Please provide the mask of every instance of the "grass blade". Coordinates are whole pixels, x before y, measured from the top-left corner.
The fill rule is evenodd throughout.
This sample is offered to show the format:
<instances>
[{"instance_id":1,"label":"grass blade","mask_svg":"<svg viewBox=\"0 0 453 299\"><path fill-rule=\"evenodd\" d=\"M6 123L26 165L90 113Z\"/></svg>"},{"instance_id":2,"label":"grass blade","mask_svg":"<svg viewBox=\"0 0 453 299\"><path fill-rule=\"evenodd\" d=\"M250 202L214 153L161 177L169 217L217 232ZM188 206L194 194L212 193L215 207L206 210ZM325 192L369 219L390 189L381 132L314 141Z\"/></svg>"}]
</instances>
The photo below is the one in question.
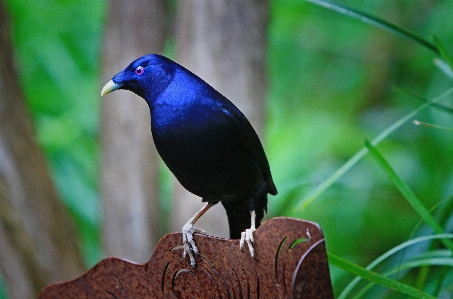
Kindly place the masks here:
<instances>
[{"instance_id":1,"label":"grass blade","mask_svg":"<svg viewBox=\"0 0 453 299\"><path fill-rule=\"evenodd\" d=\"M443 60L439 59L434 59L434 63L448 78L453 79L453 56L451 55L443 44L437 36L433 35L434 42L438 49Z\"/></svg>"},{"instance_id":2,"label":"grass blade","mask_svg":"<svg viewBox=\"0 0 453 299\"><path fill-rule=\"evenodd\" d=\"M441 234L439 235L432 235L420 237L410 240L399 245L389 250L380 256L371 263L364 269L371 270L386 259L410 246L423 242L438 239L444 239L446 238L453 239L453 234ZM343 299L348 298L349 294L352 290L360 281L362 277L356 277L345 287L337 299Z\"/></svg>"},{"instance_id":3,"label":"grass blade","mask_svg":"<svg viewBox=\"0 0 453 299\"><path fill-rule=\"evenodd\" d=\"M450 68L450 72L453 68L453 58L446 48L437 36L433 35L434 42L439 51L440 54L442 58L443 58Z\"/></svg>"},{"instance_id":4,"label":"grass blade","mask_svg":"<svg viewBox=\"0 0 453 299\"><path fill-rule=\"evenodd\" d=\"M401 88L395 88L396 91L409 95L415 99L420 100L420 101L426 103L431 101L423 96L411 91ZM432 107L436 108L443 111L453 114L453 108L446 106L442 104L436 103L431 103ZM441 61L444 63L446 62Z\"/></svg>"},{"instance_id":5,"label":"grass blade","mask_svg":"<svg viewBox=\"0 0 453 299\"><path fill-rule=\"evenodd\" d=\"M430 259L418 260L406 262L401 265L397 268L395 268L385 272L383 275L387 277L388 276L399 272L402 270L409 270L414 268L434 266L445 267L453 267L453 259L449 258L432 258ZM356 299L360 298L369 290L377 284L373 282L370 282L360 290L353 298ZM434 294L438 294L435 291Z\"/></svg>"},{"instance_id":6,"label":"grass blade","mask_svg":"<svg viewBox=\"0 0 453 299\"><path fill-rule=\"evenodd\" d=\"M338 267L348 272L352 273L370 281L391 289L411 296L415 298L424 298L435 299L436 297L427 294L422 291L410 286L389 278L375 272L366 269L353 263L343 259L331 253L328 253L328 257L329 263Z\"/></svg>"},{"instance_id":7,"label":"grass blade","mask_svg":"<svg viewBox=\"0 0 453 299\"><path fill-rule=\"evenodd\" d=\"M424 122L418 121L419 120L415 120L413 121L414 125L419 126L423 126L429 128L442 130L447 131L453 132L453 128L446 127L432 124Z\"/></svg>"},{"instance_id":8,"label":"grass blade","mask_svg":"<svg viewBox=\"0 0 453 299\"><path fill-rule=\"evenodd\" d=\"M305 0L305 1L344 15L357 19L361 21L384 29L392 33L402 36L423 46L427 48L437 54L441 54L437 46L426 39L408 30L382 19L347 6L332 2L323 0Z\"/></svg>"},{"instance_id":9,"label":"grass blade","mask_svg":"<svg viewBox=\"0 0 453 299\"><path fill-rule=\"evenodd\" d=\"M329 177L316 187L309 193L299 202L295 208L295 211L300 211L305 209L309 205L323 192L340 178L344 174L350 169L365 156L368 152L367 148L365 147L359 151ZM399 119L394 123L381 132L371 143L375 146L388 136L399 128L405 123L410 120L416 115L420 112L441 99L453 94L453 87L439 96L435 98L430 101L426 102L413 111L407 114Z\"/></svg>"},{"instance_id":10,"label":"grass blade","mask_svg":"<svg viewBox=\"0 0 453 299\"><path fill-rule=\"evenodd\" d=\"M430 213L412 190L397 174L387 161L376 148L372 145L370 141L366 140L365 145L369 152L379 165L389 177L400 192L404 196L408 202L427 224L432 228L435 233L440 234L445 233L444 229L439 224ZM441 239L442 243L453 252L453 241L449 239Z\"/></svg>"},{"instance_id":11,"label":"grass blade","mask_svg":"<svg viewBox=\"0 0 453 299\"><path fill-rule=\"evenodd\" d=\"M452 69L445 61L438 58L436 58L435 60L434 58L434 63L437 68L449 78L453 80L453 73Z\"/></svg>"}]
</instances>

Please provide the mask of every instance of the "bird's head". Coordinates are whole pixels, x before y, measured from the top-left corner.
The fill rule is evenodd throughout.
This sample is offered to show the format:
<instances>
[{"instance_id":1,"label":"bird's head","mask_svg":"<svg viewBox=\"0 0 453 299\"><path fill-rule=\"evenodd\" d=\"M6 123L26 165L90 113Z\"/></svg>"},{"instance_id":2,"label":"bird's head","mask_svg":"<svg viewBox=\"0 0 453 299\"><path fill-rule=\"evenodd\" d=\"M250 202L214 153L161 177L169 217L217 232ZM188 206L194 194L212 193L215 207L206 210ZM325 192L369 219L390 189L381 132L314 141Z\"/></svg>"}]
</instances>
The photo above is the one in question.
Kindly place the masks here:
<instances>
[{"instance_id":1,"label":"bird's head","mask_svg":"<svg viewBox=\"0 0 453 299\"><path fill-rule=\"evenodd\" d=\"M157 97L168 85L172 79L175 67L175 63L169 59L160 55L154 54L148 54L137 59L126 67L125 69L117 74L102 88L101 95L102 96L118 89L123 89L131 91L148 101Z\"/></svg>"}]
</instances>

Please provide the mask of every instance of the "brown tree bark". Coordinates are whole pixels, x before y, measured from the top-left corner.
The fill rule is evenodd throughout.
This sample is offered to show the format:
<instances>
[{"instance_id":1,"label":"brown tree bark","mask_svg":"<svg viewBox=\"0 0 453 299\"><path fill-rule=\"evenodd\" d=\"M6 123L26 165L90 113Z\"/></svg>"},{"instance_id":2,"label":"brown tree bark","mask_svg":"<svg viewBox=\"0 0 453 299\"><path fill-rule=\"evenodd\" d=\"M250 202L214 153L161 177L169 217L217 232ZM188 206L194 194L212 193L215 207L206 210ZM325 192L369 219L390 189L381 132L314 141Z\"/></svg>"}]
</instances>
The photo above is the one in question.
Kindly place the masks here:
<instances>
[{"instance_id":1,"label":"brown tree bark","mask_svg":"<svg viewBox=\"0 0 453 299\"><path fill-rule=\"evenodd\" d=\"M25 104L24 98L18 78L18 73L13 60L13 50L10 35L10 23L4 1L0 0L0 160L0 269L5 281L11 298L29 298L36 297L40 289L49 283L71 278L81 274L84 268L77 242L74 226L60 201L48 170L44 156L35 138L32 123Z\"/></svg>"},{"instance_id":2,"label":"brown tree bark","mask_svg":"<svg viewBox=\"0 0 453 299\"><path fill-rule=\"evenodd\" d=\"M177 21L177 50L178 62L202 78L238 106L251 122L260 137L262 137L263 126L265 118L266 72L266 56L268 16L268 3L264 0L243 1L239 0L196 0L192 1L181 1L178 8ZM202 205L199 198L189 193L178 184L173 205L173 230L180 230L182 226ZM197 222L197 227L206 229L207 233L225 237L229 236L226 216L222 206L217 205Z\"/></svg>"},{"instance_id":3,"label":"brown tree bark","mask_svg":"<svg viewBox=\"0 0 453 299\"><path fill-rule=\"evenodd\" d=\"M138 262L148 261L153 251L154 246L160 235L158 172L157 154L153 144L150 129L150 117L149 110L145 102L133 93L125 91L118 91L102 98L102 123L101 142L102 158L101 191L103 202L103 236L105 249L107 254L129 259ZM135 59L147 53L159 53L163 51L165 37L166 13L166 4L164 0L154 1L134 1L116 0L110 2L104 47L102 78L104 84Z\"/></svg>"}]
</instances>

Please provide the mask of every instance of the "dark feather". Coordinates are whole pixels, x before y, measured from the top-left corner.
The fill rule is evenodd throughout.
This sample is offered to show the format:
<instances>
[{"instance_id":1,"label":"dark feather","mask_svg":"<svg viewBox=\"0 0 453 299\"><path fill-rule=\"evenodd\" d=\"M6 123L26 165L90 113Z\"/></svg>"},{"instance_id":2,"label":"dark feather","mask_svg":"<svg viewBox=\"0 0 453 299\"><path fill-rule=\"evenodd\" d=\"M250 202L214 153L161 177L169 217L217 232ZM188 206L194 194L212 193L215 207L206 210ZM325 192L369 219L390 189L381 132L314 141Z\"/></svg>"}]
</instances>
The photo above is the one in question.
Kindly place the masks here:
<instances>
[{"instance_id":1,"label":"dark feather","mask_svg":"<svg viewBox=\"0 0 453 299\"><path fill-rule=\"evenodd\" d=\"M256 210L258 226L267 208L267 194L277 195L277 190L273 181L268 161L261 143L254 129L240 110L230 101L197 76L178 64L162 56L150 54L142 57L133 62L124 70L112 78L114 85L108 92L120 88L132 91L145 99L151 111L151 129L157 150L168 167L183 186L189 191L201 197L203 201L212 202L221 201L227 212L231 238L240 238L240 232L250 227L250 210Z\"/></svg>"}]
</instances>

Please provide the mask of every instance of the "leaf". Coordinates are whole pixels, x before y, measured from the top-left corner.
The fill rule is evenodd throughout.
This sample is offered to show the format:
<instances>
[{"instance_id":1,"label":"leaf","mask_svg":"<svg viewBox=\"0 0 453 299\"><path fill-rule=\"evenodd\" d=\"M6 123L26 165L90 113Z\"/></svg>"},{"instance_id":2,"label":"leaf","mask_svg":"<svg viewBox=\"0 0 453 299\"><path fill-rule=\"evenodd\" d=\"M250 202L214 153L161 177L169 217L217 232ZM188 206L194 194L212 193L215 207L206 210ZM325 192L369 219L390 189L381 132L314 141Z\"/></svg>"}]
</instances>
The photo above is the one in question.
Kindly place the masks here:
<instances>
[{"instance_id":1,"label":"leaf","mask_svg":"<svg viewBox=\"0 0 453 299\"><path fill-rule=\"evenodd\" d=\"M433 37L434 41L443 60L439 59L435 59L434 63L445 75L451 79L453 79L453 56L451 55L443 44L437 36L433 35Z\"/></svg>"},{"instance_id":2,"label":"leaf","mask_svg":"<svg viewBox=\"0 0 453 299\"><path fill-rule=\"evenodd\" d=\"M443 58L450 68L450 73L453 68L453 58L446 48L437 36L433 35L433 37L435 44L436 45L441 56Z\"/></svg>"},{"instance_id":3,"label":"leaf","mask_svg":"<svg viewBox=\"0 0 453 299\"><path fill-rule=\"evenodd\" d=\"M411 296L415 298L425 298L435 299L436 297L430 295L411 286L407 285L395 280L391 279L380 274L366 269L353 263L339 257L331 253L328 253L328 257L329 263L349 272L388 288Z\"/></svg>"},{"instance_id":4,"label":"leaf","mask_svg":"<svg viewBox=\"0 0 453 299\"><path fill-rule=\"evenodd\" d=\"M368 150L364 147L353 156L344 164L328 178L324 180L321 184L316 187L299 202L295 209L296 210L303 210L309 205L323 192L340 178L344 174L349 170L367 154ZM374 146L380 143L384 139L399 128L405 123L410 120L416 115L420 112L441 99L453 94L453 88L451 88L439 96L427 102L411 112L405 115L396 121L384 130L371 142Z\"/></svg>"},{"instance_id":5,"label":"leaf","mask_svg":"<svg viewBox=\"0 0 453 299\"><path fill-rule=\"evenodd\" d=\"M427 224L432 228L435 233L440 234L446 233L442 227L434 218L426 208L421 201L407 184L401 179L390 165L377 149L372 145L370 141L366 140L365 145L369 152L379 165L389 177L400 192L406 199L407 201ZM442 243L453 252L453 241L449 239L441 239Z\"/></svg>"},{"instance_id":6,"label":"leaf","mask_svg":"<svg viewBox=\"0 0 453 299\"><path fill-rule=\"evenodd\" d=\"M437 239L441 239L448 238L453 239L453 234L441 234L439 235L433 235L420 237L410 240L399 245L391 249L380 256L367 266L365 269L371 270L386 259L399 252L404 250L408 247L419 243L433 240ZM362 277L357 277L352 280L350 284L347 285L337 299L343 299L348 298L349 293L351 292L354 287L358 284ZM448 255L451 255L450 251Z\"/></svg>"},{"instance_id":7,"label":"leaf","mask_svg":"<svg viewBox=\"0 0 453 299\"><path fill-rule=\"evenodd\" d=\"M425 103L430 102L430 100L423 96L416 93L412 91L397 87L395 87L396 92L397 91L400 91L409 95L415 99L419 100ZM434 103L431 103L431 106L440 110L442 110L448 113L449 113L453 114L453 108L446 106L442 104L436 103L432 102ZM438 60L441 61L444 63L442 60Z\"/></svg>"},{"instance_id":8,"label":"leaf","mask_svg":"<svg viewBox=\"0 0 453 299\"><path fill-rule=\"evenodd\" d=\"M392 33L399 35L415 42L438 54L440 54L438 47L426 39L404 28L398 26L394 24L382 19L377 17L344 5L342 5L328 1L320 0L304 0L306 1L327 9L357 19L361 21L384 29Z\"/></svg>"},{"instance_id":9,"label":"leaf","mask_svg":"<svg viewBox=\"0 0 453 299\"><path fill-rule=\"evenodd\" d=\"M449 78L453 80L453 72L451 68L444 60L437 58L435 58L434 61L435 66L443 73Z\"/></svg>"}]
</instances>

